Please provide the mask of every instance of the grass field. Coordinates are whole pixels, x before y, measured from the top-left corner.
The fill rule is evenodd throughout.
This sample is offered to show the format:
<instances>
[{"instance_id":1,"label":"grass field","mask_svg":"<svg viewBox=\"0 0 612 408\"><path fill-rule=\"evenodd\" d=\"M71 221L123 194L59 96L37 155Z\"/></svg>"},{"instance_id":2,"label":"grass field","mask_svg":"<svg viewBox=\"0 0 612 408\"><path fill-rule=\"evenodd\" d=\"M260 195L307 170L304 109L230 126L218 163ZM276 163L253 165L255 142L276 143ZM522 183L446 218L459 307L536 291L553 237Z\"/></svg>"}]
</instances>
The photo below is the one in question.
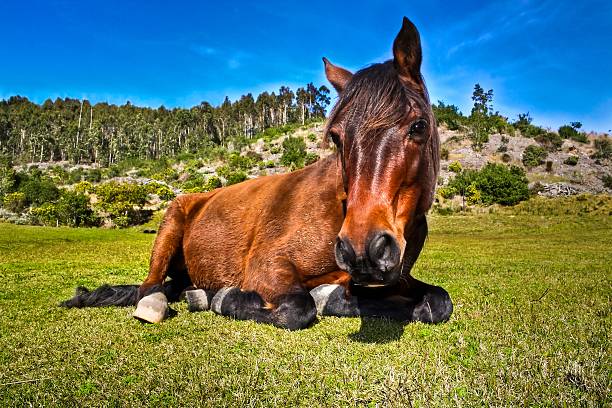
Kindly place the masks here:
<instances>
[{"instance_id":1,"label":"grass field","mask_svg":"<svg viewBox=\"0 0 612 408\"><path fill-rule=\"evenodd\" d=\"M612 276L612 227L609 216L557 217L482 215L431 218L431 234L413 273L417 278L446 287L455 302L455 312L448 323L434 326L421 324L402 325L382 320L324 318L306 331L290 332L251 322L235 321L206 312L189 314L184 303L174 305L179 314L157 326L143 325L130 317L133 308L68 310L57 307L57 302L71 296L76 285L97 286L103 283L139 283L146 274L149 251L154 237L132 230L68 229L0 225L0 406L49 405L76 406L436 406L603 406L612 404L611 312Z\"/></svg>"}]
</instances>

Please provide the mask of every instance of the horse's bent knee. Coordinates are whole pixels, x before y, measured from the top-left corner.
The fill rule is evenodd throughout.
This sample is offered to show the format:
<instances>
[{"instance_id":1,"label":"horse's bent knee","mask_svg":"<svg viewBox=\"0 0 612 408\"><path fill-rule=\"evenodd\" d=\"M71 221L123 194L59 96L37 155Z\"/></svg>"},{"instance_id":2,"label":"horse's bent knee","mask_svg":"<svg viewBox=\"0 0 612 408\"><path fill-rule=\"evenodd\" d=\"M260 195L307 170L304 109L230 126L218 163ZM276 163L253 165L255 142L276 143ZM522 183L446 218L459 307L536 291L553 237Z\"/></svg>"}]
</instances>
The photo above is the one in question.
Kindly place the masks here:
<instances>
[{"instance_id":1,"label":"horse's bent knee","mask_svg":"<svg viewBox=\"0 0 612 408\"><path fill-rule=\"evenodd\" d=\"M438 323L448 321L453 311L453 303L447 291L440 287L432 286L428 292L424 294L423 299L414 307L413 314L414 321L420 321L426 323Z\"/></svg>"},{"instance_id":2,"label":"horse's bent knee","mask_svg":"<svg viewBox=\"0 0 612 408\"><path fill-rule=\"evenodd\" d=\"M212 299L210 309L215 313L241 320L253 320L259 322L271 324L275 326L292 330L307 328L316 319L316 308L313 298L307 293L286 295L279 298L274 309L266 308L266 303L257 292L243 291L236 287L227 287L219 290Z\"/></svg>"}]
</instances>

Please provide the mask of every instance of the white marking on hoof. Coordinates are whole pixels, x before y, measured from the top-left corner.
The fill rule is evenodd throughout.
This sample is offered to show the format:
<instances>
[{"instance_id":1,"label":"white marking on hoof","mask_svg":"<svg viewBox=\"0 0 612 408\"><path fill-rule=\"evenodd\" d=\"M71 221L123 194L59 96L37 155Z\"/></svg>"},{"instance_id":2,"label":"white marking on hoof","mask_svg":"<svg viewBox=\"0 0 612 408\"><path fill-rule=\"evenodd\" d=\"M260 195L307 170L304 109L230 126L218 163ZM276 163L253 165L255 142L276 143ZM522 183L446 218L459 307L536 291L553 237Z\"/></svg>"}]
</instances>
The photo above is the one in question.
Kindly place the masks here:
<instances>
[{"instance_id":1,"label":"white marking on hoof","mask_svg":"<svg viewBox=\"0 0 612 408\"><path fill-rule=\"evenodd\" d=\"M214 312L218 314L221 314L221 309L222 303L224 299L228 292L235 288L233 287L225 287L221 289L216 293L211 301L210 309Z\"/></svg>"},{"instance_id":2,"label":"white marking on hoof","mask_svg":"<svg viewBox=\"0 0 612 408\"><path fill-rule=\"evenodd\" d=\"M157 292L150 295L143 297L138 303L133 315L136 318L142 321L150 323L159 323L167 317L168 313L168 302L164 293L160 292Z\"/></svg>"},{"instance_id":3,"label":"white marking on hoof","mask_svg":"<svg viewBox=\"0 0 612 408\"><path fill-rule=\"evenodd\" d=\"M208 298L206 292L202 289L197 289L191 290L185 292L186 299L188 304L188 310L191 312L204 311L209 310L210 304L209 306Z\"/></svg>"},{"instance_id":4,"label":"white marking on hoof","mask_svg":"<svg viewBox=\"0 0 612 408\"><path fill-rule=\"evenodd\" d=\"M343 286L336 284L323 284L312 289L310 292L311 295L314 299L317 311L318 314L322 314L328 302L333 302L339 300L344 300L345 290Z\"/></svg>"}]
</instances>

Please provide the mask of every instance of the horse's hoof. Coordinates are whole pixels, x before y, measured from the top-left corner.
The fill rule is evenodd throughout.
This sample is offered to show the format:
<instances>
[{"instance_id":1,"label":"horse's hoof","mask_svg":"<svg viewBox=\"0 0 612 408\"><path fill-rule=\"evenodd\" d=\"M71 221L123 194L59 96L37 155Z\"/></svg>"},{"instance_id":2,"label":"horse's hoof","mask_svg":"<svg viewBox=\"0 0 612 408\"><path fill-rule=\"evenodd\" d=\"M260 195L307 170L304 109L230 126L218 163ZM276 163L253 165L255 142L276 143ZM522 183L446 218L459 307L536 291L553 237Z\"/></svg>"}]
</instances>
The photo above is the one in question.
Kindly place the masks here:
<instances>
[{"instance_id":1,"label":"horse's hoof","mask_svg":"<svg viewBox=\"0 0 612 408\"><path fill-rule=\"evenodd\" d=\"M315 303L318 315L323 315L328 305L341 304L347 303L346 296L346 291L343 286L336 284L323 284L314 288L310 291L310 295L314 298Z\"/></svg>"},{"instance_id":2,"label":"horse's hoof","mask_svg":"<svg viewBox=\"0 0 612 408\"><path fill-rule=\"evenodd\" d=\"M223 301L230 291L239 290L238 288L234 287L225 287L216 292L216 293L212 299L210 309L214 312L222 315L222 305Z\"/></svg>"},{"instance_id":3,"label":"horse's hoof","mask_svg":"<svg viewBox=\"0 0 612 408\"><path fill-rule=\"evenodd\" d=\"M196 289L192 290L185 291L185 295L188 305L188 310L191 312L205 311L209 310L210 306L207 294L203 289Z\"/></svg>"},{"instance_id":4,"label":"horse's hoof","mask_svg":"<svg viewBox=\"0 0 612 408\"><path fill-rule=\"evenodd\" d=\"M151 323L159 323L167 317L169 312L168 301L164 293L160 292L156 292L142 298L138 303L135 311L133 315L135 318L141 321Z\"/></svg>"}]
</instances>

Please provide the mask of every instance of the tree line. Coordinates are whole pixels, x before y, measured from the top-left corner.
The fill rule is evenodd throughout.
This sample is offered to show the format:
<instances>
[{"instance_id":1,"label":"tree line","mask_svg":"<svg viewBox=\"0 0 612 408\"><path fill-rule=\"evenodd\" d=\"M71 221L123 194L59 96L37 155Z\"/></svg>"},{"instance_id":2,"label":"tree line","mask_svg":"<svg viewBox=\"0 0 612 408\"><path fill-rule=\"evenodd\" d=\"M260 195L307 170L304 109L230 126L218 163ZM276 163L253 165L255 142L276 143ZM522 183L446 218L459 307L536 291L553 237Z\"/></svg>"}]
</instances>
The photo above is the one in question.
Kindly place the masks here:
<instances>
[{"instance_id":1,"label":"tree line","mask_svg":"<svg viewBox=\"0 0 612 408\"><path fill-rule=\"evenodd\" d=\"M129 101L121 106L105 103L92 104L88 101L71 98L48 100L41 104L36 104L24 97L14 96L0 102L0 152L15 162L69 161L75 163L93 163L108 166L128 158L135 158L148 160L174 156L182 152L194 153L209 145L235 146L245 142L269 128L293 124L303 124L312 119L324 118L326 109L330 102L329 89L325 86L317 87L310 83L294 92L287 86L281 86L278 92L263 92L256 97L249 93L232 102L227 96L222 104L216 107L205 101L191 108L154 108L133 106Z\"/></svg>"}]
</instances>

